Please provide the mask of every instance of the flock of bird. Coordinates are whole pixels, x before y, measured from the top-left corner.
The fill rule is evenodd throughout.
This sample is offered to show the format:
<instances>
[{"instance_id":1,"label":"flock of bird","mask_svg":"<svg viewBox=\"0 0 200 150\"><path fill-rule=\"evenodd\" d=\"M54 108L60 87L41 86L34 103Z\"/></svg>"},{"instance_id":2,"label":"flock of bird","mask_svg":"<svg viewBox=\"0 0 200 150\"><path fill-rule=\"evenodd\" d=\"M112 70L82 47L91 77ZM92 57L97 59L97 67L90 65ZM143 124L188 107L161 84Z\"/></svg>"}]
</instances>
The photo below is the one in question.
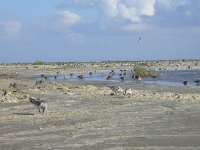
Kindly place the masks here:
<instances>
[{"instance_id":1,"label":"flock of bird","mask_svg":"<svg viewBox=\"0 0 200 150\"><path fill-rule=\"evenodd\" d=\"M44 101L38 98L29 98L30 102L38 109L40 113L45 113L47 110L47 103ZM130 88L127 88L124 91L124 89L118 86L109 86L109 88L115 93L111 93L117 95L119 94L128 95L130 98L134 90ZM41 75L40 76L40 80L37 80L35 84L35 86L42 84L43 84L44 80L48 80L51 77L52 79L52 76L46 76L48 75L43 74ZM127 70L120 70L119 78L121 81L125 81L126 79L127 74ZM106 80L112 80L115 74L117 73L113 70L111 70L106 78ZM10 83L9 89L10 88L12 88L17 89L20 85L16 83ZM139 82L143 79L139 76L134 76L133 74L132 78L136 80L136 82ZM76 75L77 79L83 80L85 78L83 74L81 74L77 76ZM198 87L199 85L200 87L200 80L196 80L194 81ZM57 77L60 76L58 71L55 76L53 76L56 81L57 79ZM188 81L183 81L183 85L188 85ZM76 76L72 73L70 73L69 76L71 77ZM93 72L91 72L87 73L91 76L93 75ZM66 76L64 76L64 79L66 79Z\"/></svg>"},{"instance_id":2,"label":"flock of bird","mask_svg":"<svg viewBox=\"0 0 200 150\"><path fill-rule=\"evenodd\" d=\"M196 84L196 86L200 86L200 80L196 80L194 81ZM184 80L186 81L183 81L183 85L187 86L188 85L188 81Z\"/></svg>"},{"instance_id":3,"label":"flock of bird","mask_svg":"<svg viewBox=\"0 0 200 150\"><path fill-rule=\"evenodd\" d=\"M125 95L129 95L130 98L131 96L134 91L135 90L133 90L130 88L126 88L125 90L122 88L118 86L109 86L109 87L114 93L115 94L120 94L121 93Z\"/></svg>"},{"instance_id":4,"label":"flock of bird","mask_svg":"<svg viewBox=\"0 0 200 150\"><path fill-rule=\"evenodd\" d=\"M125 81L127 79L127 75L128 73L126 69L122 70L120 70L120 73L118 73L113 70L112 69L104 79L109 80L117 79L117 75L118 77L119 75L118 79L121 81ZM57 72L56 75L50 75L48 76L44 74L40 75L40 80L36 81L36 85L39 84L41 84L43 80L48 80L48 79L50 80L55 79L56 81L59 77L59 79L64 79L64 80L68 79L68 77L64 75L59 74L59 72ZM88 74L84 74L76 75L73 73L69 73L69 77L74 79L76 78L80 80L83 80L87 78L93 77L94 72L89 72ZM143 79L139 76L132 75L134 76L130 77L136 81L137 82L139 82ZM100 76L102 77L104 76L102 72ZM96 74L96 71L95 72Z\"/></svg>"},{"instance_id":5,"label":"flock of bird","mask_svg":"<svg viewBox=\"0 0 200 150\"><path fill-rule=\"evenodd\" d=\"M45 113L47 110L47 103L45 101L41 100L38 98L39 99L30 98L30 102L38 109L40 113ZM110 89L116 94L123 93L125 95L129 95L130 97L133 92L133 90L129 88L128 88L125 90L124 91L121 87L117 86L111 86ZM44 74L43 74L41 75L40 76L41 80L37 80L35 85L39 85L43 83L45 79L46 80L49 80L47 79L53 76L48 76ZM126 79L127 72L126 71L128 70L121 70L119 71L123 73L120 73L119 76L120 80L123 81ZM115 71L113 70L112 69L106 79L109 80L113 79L114 74L115 76ZM78 75L77 78L82 80L84 79L84 75L82 74L80 75ZM59 74L59 72L58 71L54 77L55 81L56 80ZM132 77L135 78L137 81L141 81L141 78L139 77ZM10 87L14 87L18 86L14 83L10 85ZM73 77L74 75L73 73L69 73L70 77ZM89 75L92 76L93 74L93 72L89 72ZM66 76L64 76L64 79L66 79Z\"/></svg>"}]
</instances>

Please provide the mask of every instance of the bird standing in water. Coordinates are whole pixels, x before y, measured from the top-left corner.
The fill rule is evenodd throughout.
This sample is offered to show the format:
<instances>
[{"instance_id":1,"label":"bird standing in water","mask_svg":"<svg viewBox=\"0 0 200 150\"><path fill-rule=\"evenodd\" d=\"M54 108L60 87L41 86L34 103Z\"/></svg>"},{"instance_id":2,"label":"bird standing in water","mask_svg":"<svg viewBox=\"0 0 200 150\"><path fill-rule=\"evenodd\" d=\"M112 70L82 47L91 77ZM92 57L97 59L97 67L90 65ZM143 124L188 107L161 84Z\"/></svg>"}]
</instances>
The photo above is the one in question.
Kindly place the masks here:
<instances>
[{"instance_id":1,"label":"bird standing in water","mask_svg":"<svg viewBox=\"0 0 200 150\"><path fill-rule=\"evenodd\" d=\"M200 80L196 80L194 81L198 87L199 85L200 87Z\"/></svg>"}]
</instances>

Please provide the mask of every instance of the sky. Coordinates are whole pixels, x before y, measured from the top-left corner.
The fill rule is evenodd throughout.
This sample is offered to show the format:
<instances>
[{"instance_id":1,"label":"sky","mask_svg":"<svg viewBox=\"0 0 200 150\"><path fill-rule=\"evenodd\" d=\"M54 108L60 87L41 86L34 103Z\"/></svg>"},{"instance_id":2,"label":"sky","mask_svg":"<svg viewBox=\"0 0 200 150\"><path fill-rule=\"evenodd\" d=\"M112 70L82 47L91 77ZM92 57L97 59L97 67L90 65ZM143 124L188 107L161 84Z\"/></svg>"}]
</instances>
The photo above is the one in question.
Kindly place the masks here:
<instances>
[{"instance_id":1,"label":"sky","mask_svg":"<svg viewBox=\"0 0 200 150\"><path fill-rule=\"evenodd\" d=\"M178 59L200 59L200 0L0 0L0 63L44 61L49 62L87 61L125 60L143 60Z\"/></svg>"}]
</instances>

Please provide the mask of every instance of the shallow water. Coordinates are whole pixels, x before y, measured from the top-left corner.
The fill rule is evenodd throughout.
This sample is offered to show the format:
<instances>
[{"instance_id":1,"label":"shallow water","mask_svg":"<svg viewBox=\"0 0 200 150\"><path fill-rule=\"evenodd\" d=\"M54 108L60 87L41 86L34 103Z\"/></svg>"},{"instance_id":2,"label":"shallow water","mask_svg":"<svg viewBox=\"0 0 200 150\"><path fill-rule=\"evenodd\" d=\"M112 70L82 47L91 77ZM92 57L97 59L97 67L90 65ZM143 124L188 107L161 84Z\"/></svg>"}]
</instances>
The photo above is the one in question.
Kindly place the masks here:
<instances>
[{"instance_id":1,"label":"shallow water","mask_svg":"<svg viewBox=\"0 0 200 150\"><path fill-rule=\"evenodd\" d=\"M147 79L148 82L151 82L162 85L175 86L183 86L183 81L187 81L188 82L187 86L196 86L195 80L199 80L200 78L200 70L172 70L174 71L170 71L160 72L160 74L158 78L151 80L153 79Z\"/></svg>"},{"instance_id":2,"label":"shallow water","mask_svg":"<svg viewBox=\"0 0 200 150\"><path fill-rule=\"evenodd\" d=\"M147 77L142 79L142 82L149 83L154 83L159 85L176 86L183 86L183 81L187 81L188 82L187 86L196 86L195 80L199 80L200 78L200 70L174 70L172 71L161 71L160 70L159 75L157 78L153 78ZM120 74L121 74L125 73L121 71L116 71L114 75L113 74L113 79L109 80L106 79L110 72L110 69L109 71L99 72L94 73L91 75L88 74L90 73L85 73L83 74L84 78L83 81L98 81L117 82L121 82L136 83L136 82L133 78L132 80L132 75L130 71L127 71L126 74L126 79L125 81L121 81L120 78ZM77 81L82 80L77 78L77 76L81 74L74 74L73 76L67 75L58 75L56 79L57 80ZM48 77L48 80L55 80L54 76L50 76L52 77Z\"/></svg>"}]
</instances>

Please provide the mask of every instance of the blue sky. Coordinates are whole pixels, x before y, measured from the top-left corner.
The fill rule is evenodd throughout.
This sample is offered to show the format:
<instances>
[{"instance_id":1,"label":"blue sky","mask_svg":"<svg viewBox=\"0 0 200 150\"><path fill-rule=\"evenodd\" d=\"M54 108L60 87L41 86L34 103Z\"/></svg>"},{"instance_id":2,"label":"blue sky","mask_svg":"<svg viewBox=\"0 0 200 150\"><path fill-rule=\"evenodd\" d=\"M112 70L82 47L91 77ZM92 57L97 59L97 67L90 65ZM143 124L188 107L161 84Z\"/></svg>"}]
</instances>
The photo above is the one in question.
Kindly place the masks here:
<instances>
[{"instance_id":1,"label":"blue sky","mask_svg":"<svg viewBox=\"0 0 200 150\"><path fill-rule=\"evenodd\" d=\"M91 61L114 60L127 60L182 59L200 59L200 0L0 0L0 62L33 62L38 60L45 61ZM137 40L141 37L141 40Z\"/></svg>"}]
</instances>

